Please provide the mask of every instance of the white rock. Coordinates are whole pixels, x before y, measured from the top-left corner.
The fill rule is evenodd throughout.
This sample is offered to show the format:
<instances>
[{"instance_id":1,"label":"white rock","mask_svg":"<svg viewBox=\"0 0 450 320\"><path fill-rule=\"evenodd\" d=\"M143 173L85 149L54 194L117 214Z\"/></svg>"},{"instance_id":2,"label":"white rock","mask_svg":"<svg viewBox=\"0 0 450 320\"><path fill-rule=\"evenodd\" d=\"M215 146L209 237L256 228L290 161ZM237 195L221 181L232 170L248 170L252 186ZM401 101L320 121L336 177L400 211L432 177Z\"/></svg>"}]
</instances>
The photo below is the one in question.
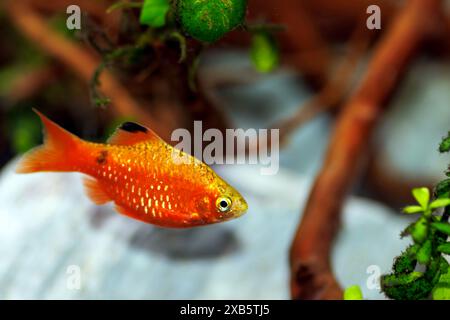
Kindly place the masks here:
<instances>
[{"instance_id":1,"label":"white rock","mask_svg":"<svg viewBox=\"0 0 450 320\"><path fill-rule=\"evenodd\" d=\"M80 174L46 173L19 175L13 172L15 163L10 163L0 175L0 237L0 299L28 299L32 298L57 299L248 299L288 299L288 249L310 186L309 180L284 170L273 176L261 176L256 167L240 166L218 168L218 172L243 192L249 203L250 211L239 219L226 223L188 230L162 229L138 222L115 213L111 205L99 207L91 203L83 193ZM393 259L406 245L398 236L407 221L379 204L361 199L351 199L345 208L343 227L333 255L333 264L338 279L343 285L360 284L367 299L383 297L375 290L369 290L365 284L369 276L365 270L371 265L378 265L382 272L389 270ZM79 266L81 286L78 291L67 285L75 278L67 272L70 266Z\"/></svg>"}]
</instances>

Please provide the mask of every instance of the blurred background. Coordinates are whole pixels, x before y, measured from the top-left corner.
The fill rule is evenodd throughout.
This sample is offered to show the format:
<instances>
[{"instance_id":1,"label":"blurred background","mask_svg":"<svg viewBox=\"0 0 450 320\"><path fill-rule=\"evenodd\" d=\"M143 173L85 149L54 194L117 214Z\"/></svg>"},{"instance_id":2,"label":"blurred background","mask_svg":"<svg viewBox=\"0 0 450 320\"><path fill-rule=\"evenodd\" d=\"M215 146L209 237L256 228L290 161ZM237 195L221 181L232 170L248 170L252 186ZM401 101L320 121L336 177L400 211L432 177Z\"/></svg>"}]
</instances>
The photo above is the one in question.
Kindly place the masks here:
<instances>
[{"instance_id":1,"label":"blurred background","mask_svg":"<svg viewBox=\"0 0 450 320\"><path fill-rule=\"evenodd\" d=\"M0 299L290 299L289 250L314 180L321 171L326 153L335 134L333 129L356 92L370 100L381 87L383 108L359 158L357 177L343 202L342 219L330 258L333 273L341 287L359 284L366 298L383 299L369 266L375 266L382 273L388 272L394 259L409 241L398 236L410 220L400 214L400 208L414 201L409 192L415 186L432 186L444 176L449 160L437 152L439 142L450 128L450 14L447 1L283 0L248 1L245 22L208 45L188 35L170 13L164 26L153 26L140 18L142 1L75 0L41 1L3 1L0 5L0 234ZM194 120L203 120L203 128L280 128L280 171L275 176L262 176L257 165L216 165L215 170L241 192L250 204L248 214L234 221L195 229L173 230L146 225L117 214L111 206L95 206L84 194L80 175L75 173L42 173L18 176L14 171L19 156L42 142L41 125L32 107L38 109L66 129L87 140L104 142L120 122L131 120L148 125L169 143L171 131L178 128L192 129ZM404 43L384 41L408 6L423 6L428 25L415 24L421 31L405 37ZM387 53L405 60L398 69L386 67L380 71L382 81L371 83L366 95L360 85L383 63L373 64L382 46ZM81 7L81 29L69 30L66 24L70 4ZM367 24L369 5L377 5L381 13L381 28L369 30ZM80 288L67 285L76 270L81 276ZM385 83L395 82L390 90L382 90Z\"/></svg>"}]
</instances>

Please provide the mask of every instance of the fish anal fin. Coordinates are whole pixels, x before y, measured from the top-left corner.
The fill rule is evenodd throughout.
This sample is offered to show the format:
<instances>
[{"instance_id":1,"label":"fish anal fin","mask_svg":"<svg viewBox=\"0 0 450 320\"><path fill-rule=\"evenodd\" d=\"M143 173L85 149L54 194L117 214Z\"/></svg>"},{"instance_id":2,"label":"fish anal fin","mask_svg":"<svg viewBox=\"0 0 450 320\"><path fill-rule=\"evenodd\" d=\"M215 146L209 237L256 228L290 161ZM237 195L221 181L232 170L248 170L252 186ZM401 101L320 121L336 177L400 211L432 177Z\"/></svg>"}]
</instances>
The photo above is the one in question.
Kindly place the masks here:
<instances>
[{"instance_id":1,"label":"fish anal fin","mask_svg":"<svg viewBox=\"0 0 450 320\"><path fill-rule=\"evenodd\" d=\"M151 221L151 215L146 215L140 214L137 212L136 212L130 208L125 207L118 204L115 204L115 210L119 213L130 218L146 223L155 223Z\"/></svg>"},{"instance_id":2,"label":"fish anal fin","mask_svg":"<svg viewBox=\"0 0 450 320\"><path fill-rule=\"evenodd\" d=\"M115 204L115 210L121 214L128 217L138 220L146 222L148 221L143 220L142 217L134 212L130 209L122 206L118 204Z\"/></svg>"},{"instance_id":3,"label":"fish anal fin","mask_svg":"<svg viewBox=\"0 0 450 320\"><path fill-rule=\"evenodd\" d=\"M125 122L117 128L113 135L106 141L110 144L121 145L131 145L139 143L161 140L161 139L155 132L148 128L136 123L132 122Z\"/></svg>"},{"instance_id":4,"label":"fish anal fin","mask_svg":"<svg viewBox=\"0 0 450 320\"><path fill-rule=\"evenodd\" d=\"M110 201L112 201L111 197L106 193L98 181L98 180L90 178L84 178L83 184L84 183L85 190L88 196L95 204L99 205L104 204Z\"/></svg>"},{"instance_id":5,"label":"fish anal fin","mask_svg":"<svg viewBox=\"0 0 450 320\"><path fill-rule=\"evenodd\" d=\"M115 210L121 214L126 216L133 217L134 217L134 215L130 213L130 210L124 207L117 204L115 206Z\"/></svg>"}]
</instances>

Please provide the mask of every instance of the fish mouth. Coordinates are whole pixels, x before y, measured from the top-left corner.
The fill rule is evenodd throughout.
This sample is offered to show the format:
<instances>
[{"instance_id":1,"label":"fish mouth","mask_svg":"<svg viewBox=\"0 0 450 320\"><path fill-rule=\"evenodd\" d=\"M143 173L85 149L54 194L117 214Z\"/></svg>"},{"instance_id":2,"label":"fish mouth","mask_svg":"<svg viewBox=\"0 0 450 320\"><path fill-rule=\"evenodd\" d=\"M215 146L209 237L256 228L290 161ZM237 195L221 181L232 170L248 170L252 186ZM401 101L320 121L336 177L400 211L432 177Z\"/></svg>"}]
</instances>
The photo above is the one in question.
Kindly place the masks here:
<instances>
[{"instance_id":1,"label":"fish mouth","mask_svg":"<svg viewBox=\"0 0 450 320\"><path fill-rule=\"evenodd\" d=\"M245 199L244 198L240 198L234 202L233 207L231 211L232 218L237 218L245 214L246 213L248 209L248 205Z\"/></svg>"}]
</instances>

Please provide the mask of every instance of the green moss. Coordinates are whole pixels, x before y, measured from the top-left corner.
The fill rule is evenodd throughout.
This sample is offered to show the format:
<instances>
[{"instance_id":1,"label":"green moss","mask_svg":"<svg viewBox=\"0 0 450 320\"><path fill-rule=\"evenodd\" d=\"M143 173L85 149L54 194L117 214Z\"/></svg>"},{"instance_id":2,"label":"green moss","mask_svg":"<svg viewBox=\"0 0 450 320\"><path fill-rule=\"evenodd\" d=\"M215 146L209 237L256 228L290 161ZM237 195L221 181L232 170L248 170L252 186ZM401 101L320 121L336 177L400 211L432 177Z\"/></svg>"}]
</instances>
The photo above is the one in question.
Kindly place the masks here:
<instances>
[{"instance_id":1,"label":"green moss","mask_svg":"<svg viewBox=\"0 0 450 320\"><path fill-rule=\"evenodd\" d=\"M447 137L444 138L441 143L439 147L439 150L441 153L448 152L450 151L450 132L448 132Z\"/></svg>"},{"instance_id":2,"label":"green moss","mask_svg":"<svg viewBox=\"0 0 450 320\"><path fill-rule=\"evenodd\" d=\"M381 278L381 288L387 297L398 300L414 300L427 299L430 295L433 289L440 279L441 274L448 272L448 264L444 258L440 257L439 258L432 260L424 273L417 272L413 272L405 274L395 274L383 275Z\"/></svg>"},{"instance_id":3,"label":"green moss","mask_svg":"<svg viewBox=\"0 0 450 320\"><path fill-rule=\"evenodd\" d=\"M427 279L422 276L420 277L414 274L396 275L390 274L392 275L385 275L381 277L381 287L386 296L392 299L401 300L409 300L426 299L430 293L433 288L433 284L430 283Z\"/></svg>"},{"instance_id":4,"label":"green moss","mask_svg":"<svg viewBox=\"0 0 450 320\"><path fill-rule=\"evenodd\" d=\"M435 194L437 198L449 198L450 196L450 179L445 179L438 184L435 189Z\"/></svg>"},{"instance_id":5,"label":"green moss","mask_svg":"<svg viewBox=\"0 0 450 320\"><path fill-rule=\"evenodd\" d=\"M412 246L406 250L403 254L399 256L395 259L393 267L394 273L399 274L404 273L408 273L413 272L415 268L417 263L416 259L411 255L410 251L412 250Z\"/></svg>"},{"instance_id":6,"label":"green moss","mask_svg":"<svg viewBox=\"0 0 450 320\"><path fill-rule=\"evenodd\" d=\"M206 42L213 42L219 39L229 32L244 22L247 4L247 0L178 0L176 11L179 22L184 32L189 35L198 40Z\"/></svg>"}]
</instances>

